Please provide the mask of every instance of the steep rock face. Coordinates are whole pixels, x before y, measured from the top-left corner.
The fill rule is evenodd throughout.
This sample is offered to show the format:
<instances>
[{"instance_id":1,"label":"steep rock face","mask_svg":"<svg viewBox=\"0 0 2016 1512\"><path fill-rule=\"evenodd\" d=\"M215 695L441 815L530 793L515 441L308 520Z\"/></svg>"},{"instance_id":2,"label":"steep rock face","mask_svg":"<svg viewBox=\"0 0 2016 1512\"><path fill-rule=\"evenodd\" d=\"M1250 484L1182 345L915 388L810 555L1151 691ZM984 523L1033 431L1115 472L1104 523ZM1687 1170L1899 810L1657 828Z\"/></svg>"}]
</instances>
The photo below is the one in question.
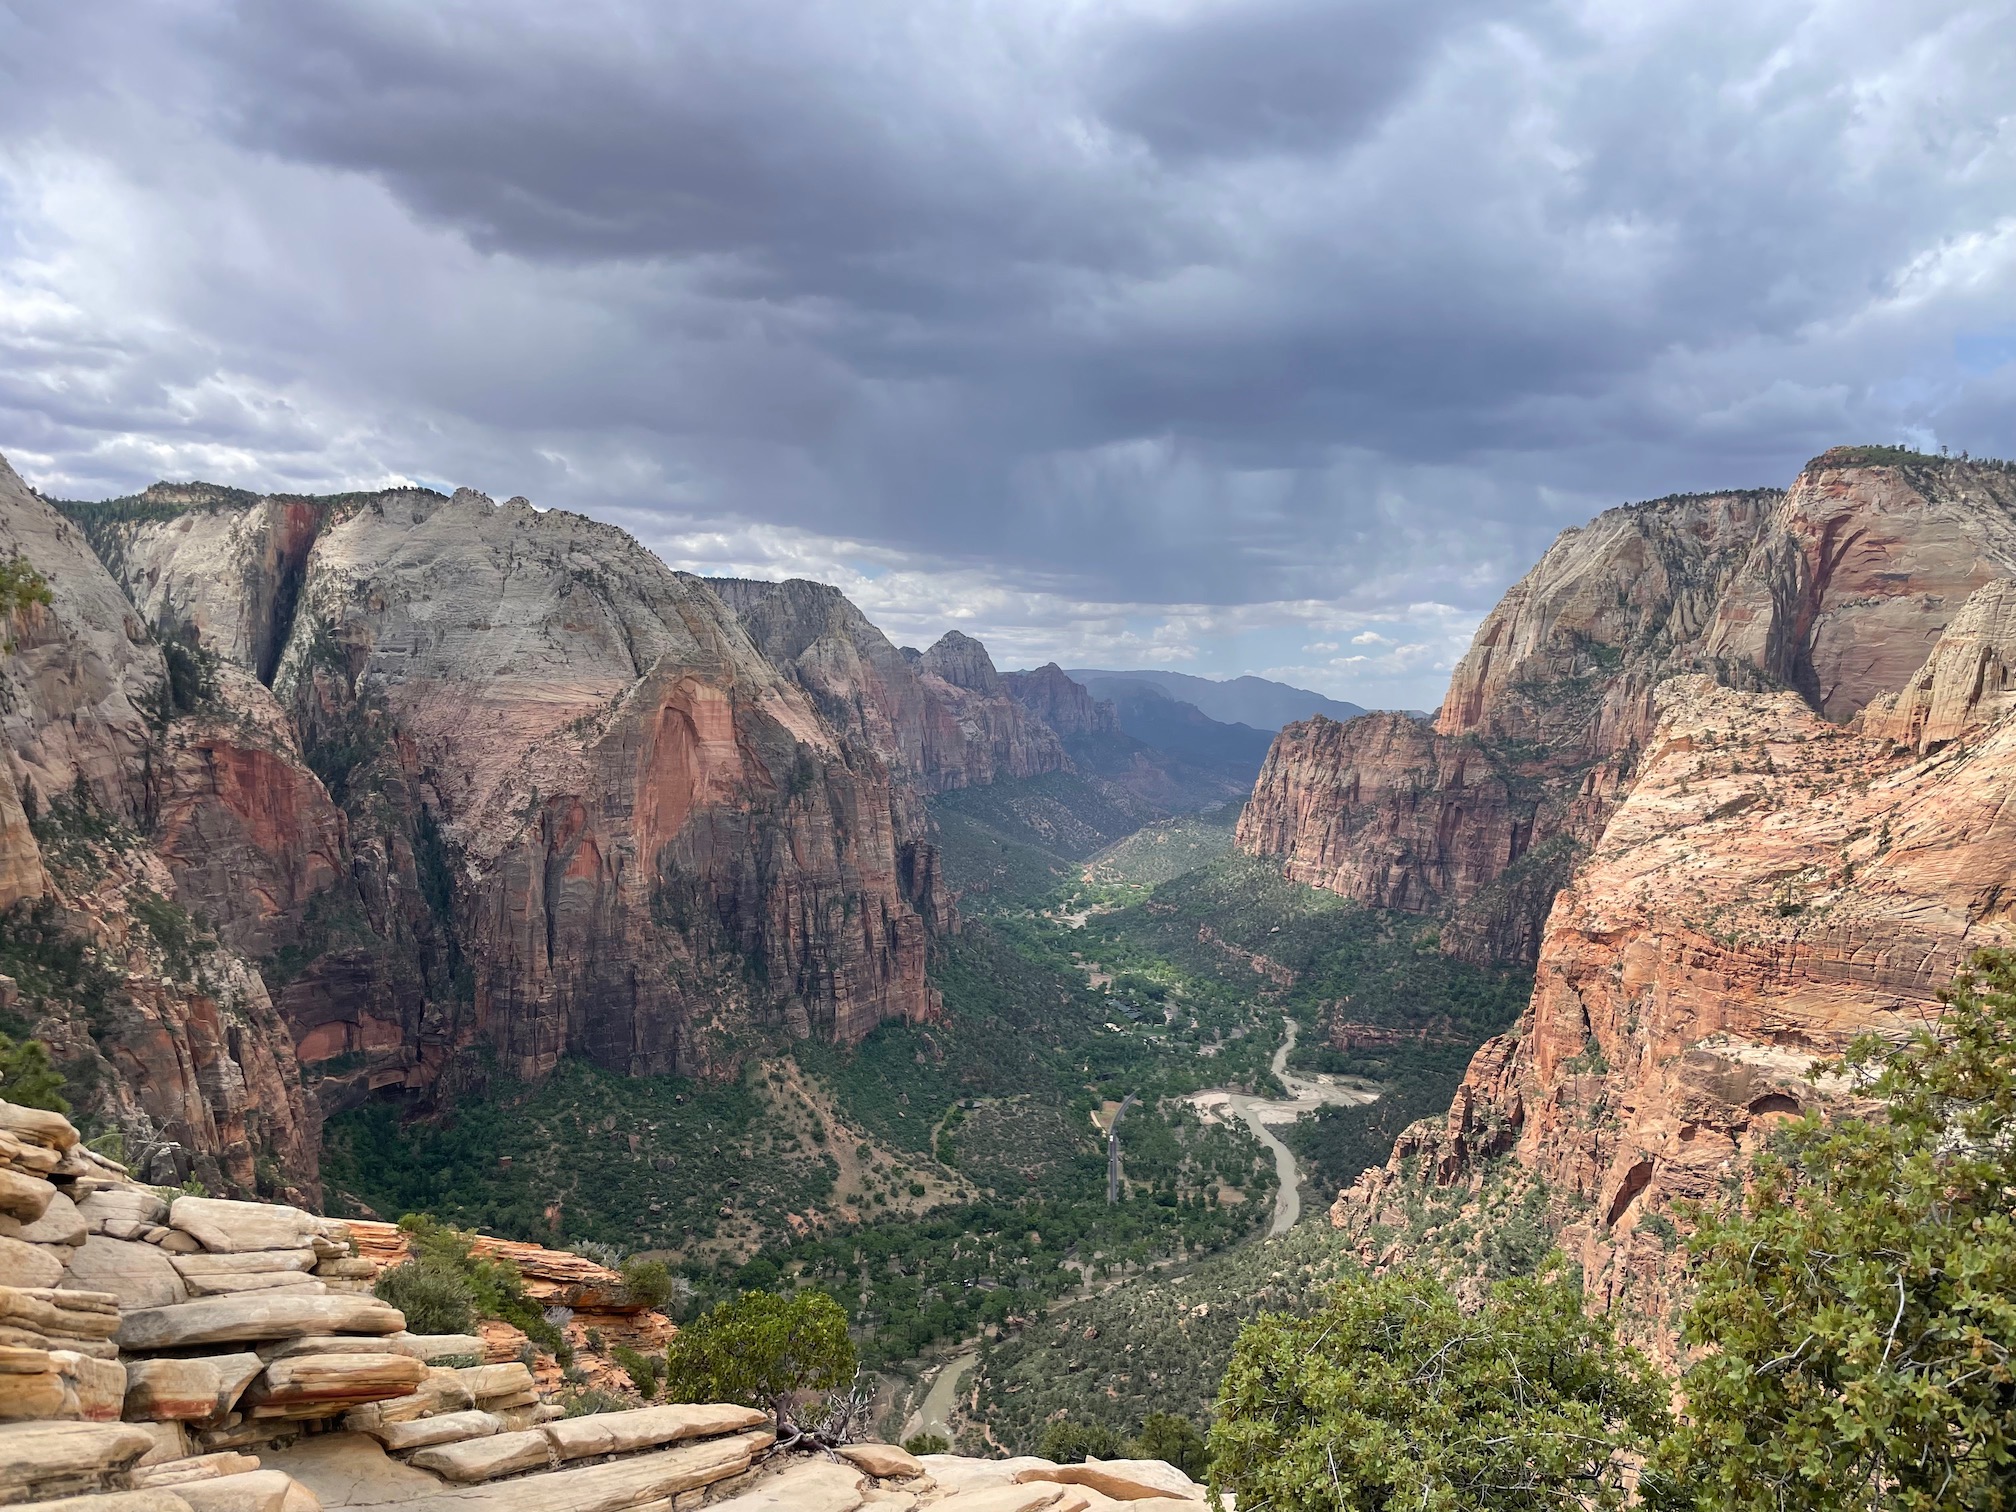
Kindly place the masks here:
<instances>
[{"instance_id":1,"label":"steep rock face","mask_svg":"<svg viewBox=\"0 0 2016 1512\"><path fill-rule=\"evenodd\" d=\"M426 1085L458 1043L481 1034L518 1075L540 1075L569 1052L630 1072L700 1071L732 1061L742 1031L770 1024L852 1040L886 1017L926 1017L933 1007L922 969L933 871L879 753L834 731L799 684L779 673L703 581L671 572L622 532L562 512L412 490L320 502L295 590L263 580L290 572L289 510L260 500L235 520L147 521L123 531L116 559L161 621L194 630L245 625L211 648L263 678L261 645L282 641L270 677L307 760L348 813L348 868L325 868L316 860L340 837L311 804L295 810L282 853L306 963L281 994L306 1060L340 1080L335 1099L390 1081ZM286 622L261 630L260 605Z\"/></svg>"},{"instance_id":2,"label":"steep rock face","mask_svg":"<svg viewBox=\"0 0 2016 1512\"><path fill-rule=\"evenodd\" d=\"M1712 1197L1773 1124L1825 1095L1805 1079L1806 1068L1867 1029L1898 1035L1937 1011L1936 994L1972 949L2016 940L2006 881L2016 867L2016 727L2003 721L1975 743L1919 758L1888 739L1858 736L1817 716L1793 693L1739 694L1698 675L1667 683L1658 694L1659 721L1636 781L1549 917L1531 1006L1517 1030L1480 1050L1446 1120L1410 1128L1388 1162L1341 1196L1331 1216L1376 1261L1436 1252L1438 1236L1491 1182L1491 1157L1510 1153L1517 1179L1538 1184L1549 1226L1586 1272L1590 1293L1642 1341L1671 1352L1671 1306L1684 1294L1683 1253L1673 1245L1672 1203ZM1426 1201L1432 1222L1396 1246L1390 1232L1409 1226L1408 1204Z\"/></svg>"},{"instance_id":3,"label":"steep rock face","mask_svg":"<svg viewBox=\"0 0 2016 1512\"><path fill-rule=\"evenodd\" d=\"M1877 695L1862 710L1857 724L1866 734L1892 740L1926 755L2002 720L2016 699L2016 591L2016 581L1999 577L1976 590L1945 630L1925 664L1898 693Z\"/></svg>"},{"instance_id":4,"label":"steep rock face","mask_svg":"<svg viewBox=\"0 0 2016 1512\"><path fill-rule=\"evenodd\" d=\"M1651 690L1660 678L1694 665L1723 587L1746 558L1776 496L1761 492L1673 498L1607 512L1587 527L1566 532L1481 624L1433 726L1394 712L1290 725L1276 739L1239 827L1237 842L1251 853L1280 856L1288 876L1383 907L1452 915L1444 946L1475 960L1532 960L1552 897L1623 791L1651 721Z\"/></svg>"},{"instance_id":5,"label":"steep rock face","mask_svg":"<svg viewBox=\"0 0 2016 1512\"><path fill-rule=\"evenodd\" d=\"M45 578L52 600L15 615L12 651L0 654L0 731L4 738L4 780L0 782L0 934L24 990L18 1013L50 1044L95 1126L120 1129L136 1165L151 1179L178 1182L195 1173L212 1186L247 1192L315 1191L320 1119L303 1091L291 1039L259 975L228 940L216 941L168 899L178 891L173 873L149 844L164 808L187 812L175 774L188 747L204 738L171 697L164 655L75 526L27 489L0 458L0 553L22 555Z\"/></svg>"},{"instance_id":6,"label":"steep rock face","mask_svg":"<svg viewBox=\"0 0 2016 1512\"><path fill-rule=\"evenodd\" d=\"M1845 721L1878 694L1895 692L1920 668L1938 635L1974 591L2016 565L2016 472L2000 467L1923 459L1898 465L1865 466L1854 449L1839 449L1810 463L1772 515L1769 530L1724 593L1704 650L1712 660L1753 664L1832 720Z\"/></svg>"},{"instance_id":7,"label":"steep rock face","mask_svg":"<svg viewBox=\"0 0 2016 1512\"><path fill-rule=\"evenodd\" d=\"M884 764L926 795L988 784L1000 777L1028 777L1067 766L1054 734L1028 719L1007 695L982 644L953 631L927 654L905 655L834 587L802 580L779 582L708 578L708 586L730 607L768 661L796 680L830 724L876 752Z\"/></svg>"},{"instance_id":8,"label":"steep rock face","mask_svg":"<svg viewBox=\"0 0 2016 1512\"><path fill-rule=\"evenodd\" d=\"M928 696L945 709L961 733L965 757L956 775L948 772L936 790L987 785L1004 778L1023 778L1072 769L1072 762L1057 731L1029 713L1007 691L982 642L952 630L922 653L903 651Z\"/></svg>"},{"instance_id":9,"label":"steep rock face","mask_svg":"<svg viewBox=\"0 0 2016 1512\"><path fill-rule=\"evenodd\" d=\"M1099 700L1053 662L1029 672L1003 674L999 682L1013 700L1067 740L1076 737L1113 737L1122 734L1116 709L1110 701Z\"/></svg>"},{"instance_id":10,"label":"steep rock face","mask_svg":"<svg viewBox=\"0 0 2016 1512\"><path fill-rule=\"evenodd\" d=\"M1474 959L1533 959L1553 893L1628 790L1652 724L1653 688L1668 677L1701 671L1736 689L1795 688L1830 719L1846 719L1874 698L1900 690L1970 594L2016 566L2016 475L2001 466L1922 458L1890 466L1845 449L1812 462L1790 491L1681 496L1607 512L1587 527L1566 532L1481 624L1427 738L1388 723L1342 736L1290 725L1276 743L1238 836L1246 850L1281 857L1289 874L1383 905L1449 915L1444 947Z\"/></svg>"}]
</instances>

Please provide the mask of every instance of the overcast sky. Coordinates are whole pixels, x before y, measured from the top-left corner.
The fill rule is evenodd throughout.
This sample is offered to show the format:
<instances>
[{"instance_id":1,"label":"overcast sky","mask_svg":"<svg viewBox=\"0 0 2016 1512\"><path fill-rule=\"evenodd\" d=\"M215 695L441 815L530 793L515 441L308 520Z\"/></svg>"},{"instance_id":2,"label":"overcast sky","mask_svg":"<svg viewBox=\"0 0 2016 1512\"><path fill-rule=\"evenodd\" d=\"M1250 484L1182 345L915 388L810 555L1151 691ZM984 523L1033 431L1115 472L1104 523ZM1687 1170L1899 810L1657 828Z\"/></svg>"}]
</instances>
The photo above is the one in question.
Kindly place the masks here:
<instances>
[{"instance_id":1,"label":"overcast sky","mask_svg":"<svg viewBox=\"0 0 2016 1512\"><path fill-rule=\"evenodd\" d=\"M625 524L679 567L837 581L897 640L922 644L953 625L985 638L1000 661L1262 672L1372 705L1432 707L1476 620L1558 531L1611 504L1672 491L1788 482L1806 457L1845 440L2016 454L2016 0L1531 0L211 0L0 0L0 451L47 494L101 498L166 476L308 491L406 480L521 495Z\"/></svg>"}]
</instances>

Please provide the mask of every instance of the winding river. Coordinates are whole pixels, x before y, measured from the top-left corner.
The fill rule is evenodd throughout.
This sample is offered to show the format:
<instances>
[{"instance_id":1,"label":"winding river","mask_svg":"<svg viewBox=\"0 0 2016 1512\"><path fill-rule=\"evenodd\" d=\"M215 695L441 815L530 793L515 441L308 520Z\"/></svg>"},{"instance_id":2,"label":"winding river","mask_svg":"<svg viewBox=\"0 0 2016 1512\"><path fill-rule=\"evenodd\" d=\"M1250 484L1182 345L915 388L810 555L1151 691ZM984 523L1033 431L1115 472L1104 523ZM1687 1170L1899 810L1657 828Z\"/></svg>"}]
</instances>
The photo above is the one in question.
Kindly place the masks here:
<instances>
[{"instance_id":1,"label":"winding river","mask_svg":"<svg viewBox=\"0 0 2016 1512\"><path fill-rule=\"evenodd\" d=\"M1285 1039L1272 1058L1270 1069L1291 1095L1284 1099L1265 1099L1225 1088L1195 1093L1188 1099L1208 1116L1232 1116L1242 1119L1273 1155L1278 1182L1273 1215L1266 1238L1281 1237L1298 1222L1302 1211L1300 1169L1293 1152L1269 1125L1292 1122L1303 1114L1326 1105L1362 1105L1375 1100L1378 1092L1321 1075L1312 1080L1289 1073L1286 1064L1297 1043L1297 1021L1284 1017ZM921 1401L903 1423L903 1437L929 1431L951 1437L949 1424L964 1381L977 1361L976 1340L940 1366Z\"/></svg>"},{"instance_id":2,"label":"winding river","mask_svg":"<svg viewBox=\"0 0 2016 1512\"><path fill-rule=\"evenodd\" d=\"M1270 1125L1293 1122L1296 1118L1325 1105L1357 1106L1375 1101L1378 1092L1320 1075L1312 1080L1289 1073L1286 1064L1296 1045L1298 1026L1295 1020L1283 1018L1287 1036L1272 1058L1271 1070L1291 1095L1285 1099L1265 1099L1222 1088L1194 1094L1189 1100L1206 1114L1224 1113L1241 1118L1273 1155L1278 1182L1274 1211L1267 1238L1279 1237L1295 1225L1301 1215L1300 1171L1292 1150L1274 1133Z\"/></svg>"}]
</instances>

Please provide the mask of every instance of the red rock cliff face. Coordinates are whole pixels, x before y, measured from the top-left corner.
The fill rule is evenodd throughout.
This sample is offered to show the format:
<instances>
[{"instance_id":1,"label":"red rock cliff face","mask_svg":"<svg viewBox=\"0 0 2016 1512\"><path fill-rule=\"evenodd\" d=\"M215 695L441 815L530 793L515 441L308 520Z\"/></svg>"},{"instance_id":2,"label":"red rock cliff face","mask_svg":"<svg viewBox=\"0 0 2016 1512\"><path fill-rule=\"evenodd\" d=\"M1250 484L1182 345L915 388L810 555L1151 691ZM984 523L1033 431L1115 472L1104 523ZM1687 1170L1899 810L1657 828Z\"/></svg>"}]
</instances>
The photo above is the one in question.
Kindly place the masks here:
<instances>
[{"instance_id":1,"label":"red rock cliff face","mask_svg":"<svg viewBox=\"0 0 2016 1512\"><path fill-rule=\"evenodd\" d=\"M1065 739L1091 737L1120 737L1122 733L1117 711L1110 701L1095 699L1086 687L1070 678L1054 661L1029 672L1004 674L1000 682L1011 698Z\"/></svg>"},{"instance_id":2,"label":"red rock cliff face","mask_svg":"<svg viewBox=\"0 0 2016 1512\"><path fill-rule=\"evenodd\" d=\"M827 722L874 750L887 768L910 779L905 786L926 795L1067 768L1068 762L1054 732L1027 717L1008 695L982 644L954 632L929 653L901 652L834 587L802 580L777 583L734 579L706 579L708 587L732 609L765 658L803 687ZM914 817L922 834L920 808Z\"/></svg>"},{"instance_id":3,"label":"red rock cliff face","mask_svg":"<svg viewBox=\"0 0 2016 1512\"><path fill-rule=\"evenodd\" d=\"M461 1044L482 1037L518 1075L539 1076L567 1053L630 1072L702 1072L732 1064L755 1031L776 1028L853 1040L882 1020L934 1012L923 969L926 927L943 914L917 800L890 770L901 707L834 728L801 681L779 672L702 580L671 573L623 533L563 513L406 491L316 507L312 545L301 552L293 509L264 500L125 530L113 554L138 596L164 624L191 628L253 676L239 689L254 704L269 680L288 728L225 761L192 746L177 764L191 801L178 880L196 896L216 893L219 855L248 847L262 900L233 923L264 942L301 1055L330 1107L377 1085L430 1086ZM262 758L257 805L233 800ZM857 644L852 665L813 664L869 683Z\"/></svg>"},{"instance_id":4,"label":"red rock cliff face","mask_svg":"<svg viewBox=\"0 0 2016 1512\"><path fill-rule=\"evenodd\" d=\"M1534 959L1553 894L1628 791L1653 720L1653 688L1676 674L1701 671L1734 688L1794 687L1831 718L1844 719L1875 697L1900 690L1971 592L2016 563L2016 480L2002 467L1925 459L1906 467L1867 464L1842 451L1811 463L1790 491L1678 497L1608 512L1583 529L1566 532L1486 619L1456 672L1432 733L1388 715L1286 728L1269 757L1238 834L1245 850L1280 857L1288 874L1384 906L1448 915L1444 947L1474 959Z\"/></svg>"},{"instance_id":5,"label":"red rock cliff face","mask_svg":"<svg viewBox=\"0 0 2016 1512\"><path fill-rule=\"evenodd\" d=\"M1806 1067L1868 1030L1899 1035L1937 1011L1935 995L1972 949L2016 941L2006 882L2016 865L2016 729L1991 701L1977 702L1968 740L1928 757L1827 723L1792 693L1736 693L1697 675L1668 683L1658 691L1659 722L1636 782L1550 915L1530 1009L1516 1031L1479 1051L1447 1119L1410 1128L1387 1164L1341 1196L1331 1216L1377 1262L1434 1254L1466 1268L1478 1260L1455 1223L1505 1200L1507 1186L1534 1191L1546 1225L1585 1270L1591 1295L1640 1340L1670 1355L1672 1307L1685 1293L1672 1207L1678 1199L1711 1199L1773 1125L1828 1094L1805 1080Z\"/></svg>"},{"instance_id":6,"label":"red rock cliff face","mask_svg":"<svg viewBox=\"0 0 2016 1512\"><path fill-rule=\"evenodd\" d=\"M315 1192L319 1133L318 1110L303 1090L290 1034L229 928L220 942L166 901L179 891L173 873L151 846L165 809L193 817L196 807L178 773L191 748L224 746L175 707L161 650L75 526L28 490L0 459L0 553L23 555L47 581L53 601L21 611L11 628L12 649L0 655L0 872L5 952L25 974L16 1011L51 1045L82 1102L75 1114L97 1128L120 1130L139 1175L173 1183L195 1174L214 1189L275 1194Z\"/></svg>"}]
</instances>

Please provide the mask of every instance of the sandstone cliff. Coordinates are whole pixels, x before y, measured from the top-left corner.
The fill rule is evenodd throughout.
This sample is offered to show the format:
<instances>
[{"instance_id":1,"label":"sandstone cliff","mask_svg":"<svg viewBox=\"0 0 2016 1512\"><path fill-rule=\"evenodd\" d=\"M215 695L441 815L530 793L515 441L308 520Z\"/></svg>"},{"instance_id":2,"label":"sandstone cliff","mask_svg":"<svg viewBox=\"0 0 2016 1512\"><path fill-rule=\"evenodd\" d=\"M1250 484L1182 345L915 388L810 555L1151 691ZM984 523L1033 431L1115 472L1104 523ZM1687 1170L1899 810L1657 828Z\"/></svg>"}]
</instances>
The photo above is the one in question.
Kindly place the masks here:
<instances>
[{"instance_id":1,"label":"sandstone cliff","mask_svg":"<svg viewBox=\"0 0 2016 1512\"><path fill-rule=\"evenodd\" d=\"M1088 737L1116 737L1122 734L1116 710L1111 702L1095 699L1083 685L1070 678L1054 661L1029 672L1004 674L1000 681L1010 697L1065 739Z\"/></svg>"},{"instance_id":2,"label":"sandstone cliff","mask_svg":"<svg viewBox=\"0 0 2016 1512\"><path fill-rule=\"evenodd\" d=\"M231 774L196 752L177 764L210 774L205 799L235 817L164 851L187 898L268 945L302 1056L332 1102L368 1086L429 1084L455 1046L479 1036L514 1074L538 1077L569 1053L630 1073L702 1072L734 1062L749 1032L781 1028L853 1040L884 1019L930 1014L923 955L933 879L919 819L865 719L837 731L702 580L671 572L623 532L559 511L406 490L331 500L223 502L101 529L130 591L164 635L187 636L237 670L246 707L259 707L267 683L286 728L268 731L265 814L229 803ZM241 919L216 861L241 841L263 853L273 918Z\"/></svg>"},{"instance_id":3,"label":"sandstone cliff","mask_svg":"<svg viewBox=\"0 0 2016 1512\"><path fill-rule=\"evenodd\" d=\"M50 602L17 612L0 663L0 831L4 831L0 964L19 984L12 1015L48 1042L72 1084L87 1090L92 1124L117 1131L148 1178L176 1183L190 1176L245 1191L315 1190L319 1113L302 1091L292 1039L261 978L231 938L219 939L175 902L175 875L147 840L164 822L181 833L207 822L191 766L201 748L229 765L240 752L211 722L191 719L162 651L74 525L34 495L0 459L0 553L25 557L49 586ZM246 871L235 895L255 911L260 873Z\"/></svg>"},{"instance_id":4,"label":"sandstone cliff","mask_svg":"<svg viewBox=\"0 0 2016 1512\"><path fill-rule=\"evenodd\" d=\"M1972 949L2016 941L2006 882L2016 867L2016 726L2008 722L1928 756L1829 724L1792 693L1738 693L1695 675L1664 684L1656 698L1660 716L1636 782L1550 914L1531 1006L1516 1030L1480 1050L1446 1120L1410 1128L1389 1162L1342 1195L1331 1215L1374 1261L1424 1253L1477 1263L1471 1232L1481 1211L1504 1221L1509 1188L1521 1190L1587 1276L1590 1294L1645 1343L1671 1350L1670 1308L1684 1288L1672 1203L1713 1197L1773 1124L1826 1094L1805 1079L1806 1068L1867 1030L1898 1035L1937 1011L1936 994Z\"/></svg>"},{"instance_id":5,"label":"sandstone cliff","mask_svg":"<svg viewBox=\"0 0 2016 1512\"><path fill-rule=\"evenodd\" d=\"M1899 462L1845 448L1814 460L1789 491L1675 497L1611 511L1562 537L1480 625L1431 730L1391 714L1287 727L1275 743L1238 834L1244 849L1281 858L1288 875L1384 906L1448 915L1444 947L1475 959L1534 959L1551 898L1629 788L1652 722L1652 689L1671 676L1701 671L1734 688L1793 688L1830 719L1848 719L1872 699L1900 691L1971 593L2016 565L2016 475L1999 465L1907 457Z\"/></svg>"},{"instance_id":6,"label":"sandstone cliff","mask_svg":"<svg viewBox=\"0 0 2016 1512\"><path fill-rule=\"evenodd\" d=\"M904 654L833 586L801 580L778 582L708 578L707 584L736 614L764 656L800 684L829 723L852 734L880 756L885 766L908 776L922 793L933 794L1064 769L1069 765L1054 726L1027 716L1000 679L982 643L952 631L927 653Z\"/></svg>"}]
</instances>

